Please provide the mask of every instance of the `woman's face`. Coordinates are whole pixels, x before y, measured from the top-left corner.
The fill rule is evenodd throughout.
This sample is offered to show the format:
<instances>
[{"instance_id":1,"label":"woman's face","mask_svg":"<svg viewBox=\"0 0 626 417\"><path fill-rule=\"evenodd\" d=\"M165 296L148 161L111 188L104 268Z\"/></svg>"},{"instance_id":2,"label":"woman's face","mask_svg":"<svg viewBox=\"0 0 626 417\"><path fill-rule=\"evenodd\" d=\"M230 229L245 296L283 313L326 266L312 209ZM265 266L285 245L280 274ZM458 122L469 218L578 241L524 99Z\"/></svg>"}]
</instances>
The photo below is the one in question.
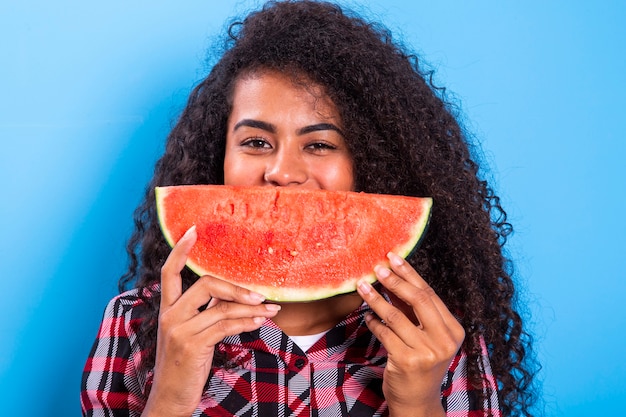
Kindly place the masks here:
<instances>
[{"instance_id":1,"label":"woman's face","mask_svg":"<svg viewBox=\"0 0 626 417\"><path fill-rule=\"evenodd\" d=\"M336 106L317 87L308 90L293 84L292 80L276 72L263 72L240 79L235 85L232 110L228 121L224 167L224 184L230 185L261 186L295 186L311 189L344 190L349 191L354 189L354 181L352 159L346 145L342 131L342 125Z\"/></svg>"}]
</instances>

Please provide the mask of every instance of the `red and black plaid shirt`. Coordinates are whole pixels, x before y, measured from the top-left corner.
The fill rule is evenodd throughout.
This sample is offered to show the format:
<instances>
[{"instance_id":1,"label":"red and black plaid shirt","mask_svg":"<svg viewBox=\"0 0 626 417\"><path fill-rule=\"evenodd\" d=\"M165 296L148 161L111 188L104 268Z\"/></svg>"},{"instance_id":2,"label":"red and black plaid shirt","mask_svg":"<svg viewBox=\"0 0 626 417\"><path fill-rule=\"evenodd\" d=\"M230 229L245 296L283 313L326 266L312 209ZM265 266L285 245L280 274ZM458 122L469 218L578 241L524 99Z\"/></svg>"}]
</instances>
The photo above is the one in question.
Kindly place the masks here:
<instances>
[{"instance_id":1,"label":"red and black plaid shirt","mask_svg":"<svg viewBox=\"0 0 626 417\"><path fill-rule=\"evenodd\" d=\"M382 378L386 360L386 350L365 325L364 316L369 307L363 305L330 330L305 353L269 319L259 330L226 338L218 347L235 367L231 369L213 368L208 386L193 416L197 417L242 416L320 416L384 416L388 414L382 391ZM146 402L151 382L151 374L138 372L143 352L134 330L138 317L138 307L141 303L135 289L115 297L107 306L98 335L86 364L82 380L81 404L84 416L140 416ZM494 394L484 402L477 401L477 393L467 389L466 357L462 350L454 359L442 384L442 402L449 417L494 415L500 416L494 379L490 372L489 362L484 348L485 379L492 385Z\"/></svg>"}]
</instances>

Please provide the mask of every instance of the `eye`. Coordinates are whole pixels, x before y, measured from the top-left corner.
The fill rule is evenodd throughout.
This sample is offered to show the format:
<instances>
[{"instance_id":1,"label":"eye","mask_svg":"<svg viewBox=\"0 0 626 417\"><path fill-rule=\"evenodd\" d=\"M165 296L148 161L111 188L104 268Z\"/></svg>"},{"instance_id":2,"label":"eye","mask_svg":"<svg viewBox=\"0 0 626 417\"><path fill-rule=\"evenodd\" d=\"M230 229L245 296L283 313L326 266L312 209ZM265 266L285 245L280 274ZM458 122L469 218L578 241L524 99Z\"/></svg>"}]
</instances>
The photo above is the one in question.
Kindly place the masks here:
<instances>
[{"instance_id":1,"label":"eye","mask_svg":"<svg viewBox=\"0 0 626 417\"><path fill-rule=\"evenodd\" d=\"M306 145L306 149L316 153L322 153L330 151L337 149L337 148L338 147L333 144L326 142L320 141L316 141L318 142L312 142Z\"/></svg>"},{"instance_id":2,"label":"eye","mask_svg":"<svg viewBox=\"0 0 626 417\"><path fill-rule=\"evenodd\" d=\"M271 145L265 139L257 137L253 138L251 138L247 139L242 142L241 142L240 146L255 149L267 149L271 148Z\"/></svg>"}]
</instances>

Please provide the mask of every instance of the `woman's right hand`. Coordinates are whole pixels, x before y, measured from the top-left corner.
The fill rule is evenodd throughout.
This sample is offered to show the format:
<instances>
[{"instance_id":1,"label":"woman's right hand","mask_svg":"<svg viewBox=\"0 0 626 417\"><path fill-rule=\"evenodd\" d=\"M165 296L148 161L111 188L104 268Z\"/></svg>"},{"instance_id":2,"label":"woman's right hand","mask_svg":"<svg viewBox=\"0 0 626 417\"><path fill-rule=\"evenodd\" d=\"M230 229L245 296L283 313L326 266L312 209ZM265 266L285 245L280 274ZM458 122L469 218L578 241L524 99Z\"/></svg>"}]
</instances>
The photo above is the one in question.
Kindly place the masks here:
<instances>
[{"instance_id":1,"label":"woman's right hand","mask_svg":"<svg viewBox=\"0 0 626 417\"><path fill-rule=\"evenodd\" d=\"M210 373L215 347L224 337L258 329L266 319L276 315L280 307L274 304L263 304L264 296L210 276L202 276L186 291L182 293L182 279L180 273L184 267L189 253L197 238L195 227L190 228L174 247L162 268L161 275L161 298L158 328L156 358L152 388L142 416L191 416L200 402L204 386ZM199 308L208 303L207 308L200 313Z\"/></svg>"}]
</instances>

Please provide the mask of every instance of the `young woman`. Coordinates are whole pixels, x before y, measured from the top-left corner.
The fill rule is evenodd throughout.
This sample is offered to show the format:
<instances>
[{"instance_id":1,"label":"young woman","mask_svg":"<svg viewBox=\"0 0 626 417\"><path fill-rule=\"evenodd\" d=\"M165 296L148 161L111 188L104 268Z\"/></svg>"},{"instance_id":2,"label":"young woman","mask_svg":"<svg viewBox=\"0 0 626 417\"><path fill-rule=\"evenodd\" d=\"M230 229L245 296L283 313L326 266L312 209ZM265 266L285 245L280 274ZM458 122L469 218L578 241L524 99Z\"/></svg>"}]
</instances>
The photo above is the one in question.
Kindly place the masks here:
<instances>
[{"instance_id":1,"label":"young woman","mask_svg":"<svg viewBox=\"0 0 626 417\"><path fill-rule=\"evenodd\" d=\"M271 2L230 29L231 42L207 78L196 87L171 134L144 199L136 214L136 229L129 243L130 267L120 284L124 290L131 281L136 286L111 300L84 372L81 397L84 414L96 416L445 416L530 415L532 370L527 364L528 338L513 304L514 287L501 246L511 230L497 197L477 174L478 168L462 130L434 88L426 82L414 57L392 42L389 33L331 4L306 1ZM161 234L156 216L153 187L176 184L221 184L343 190L434 197L431 225L421 247L406 261L390 252L390 268L376 268L377 286L359 283L357 292L311 303L276 304L264 302L264 297L209 276L197 277L183 266L197 236L192 227L171 251Z\"/></svg>"}]
</instances>

